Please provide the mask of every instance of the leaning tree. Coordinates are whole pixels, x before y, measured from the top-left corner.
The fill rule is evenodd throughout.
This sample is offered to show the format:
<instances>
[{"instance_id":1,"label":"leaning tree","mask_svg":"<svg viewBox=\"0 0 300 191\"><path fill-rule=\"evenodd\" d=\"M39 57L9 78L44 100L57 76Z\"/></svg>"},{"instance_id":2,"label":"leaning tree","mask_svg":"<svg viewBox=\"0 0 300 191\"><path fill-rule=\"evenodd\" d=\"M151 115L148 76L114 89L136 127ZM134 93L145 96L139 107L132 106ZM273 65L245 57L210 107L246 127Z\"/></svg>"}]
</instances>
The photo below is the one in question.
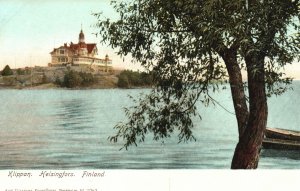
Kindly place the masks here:
<instances>
[{"instance_id":1,"label":"leaning tree","mask_svg":"<svg viewBox=\"0 0 300 191\"><path fill-rule=\"evenodd\" d=\"M121 138L125 140L125 148L133 144L144 141L146 133L153 133L155 140L159 140L170 136L174 132L178 132L179 141L186 141L194 139L192 132L194 126L191 117L197 115L196 101L200 101L205 105L216 102L211 95L213 91L218 90L221 83L225 80L229 80L238 127L239 139L232 162L232 168L257 168L263 136L266 127L268 111L267 106L267 97L272 94L282 94L292 79L284 77L282 68L287 64L293 62L299 55L299 0L238 0L234 1L216 0L125 0L120 2L112 1L114 8L119 15L119 19L112 21L103 17L102 14L94 14L98 19L97 26L103 42L108 43L111 47L116 49L118 54L123 56L130 54L133 59L153 74L155 85L150 93L139 97L137 105L125 110L128 121L116 125L117 134L111 137L112 142ZM247 73L247 83L243 83L241 72L244 68ZM244 93L247 87L248 94ZM249 110L247 104L247 99L249 103Z\"/></svg>"}]
</instances>

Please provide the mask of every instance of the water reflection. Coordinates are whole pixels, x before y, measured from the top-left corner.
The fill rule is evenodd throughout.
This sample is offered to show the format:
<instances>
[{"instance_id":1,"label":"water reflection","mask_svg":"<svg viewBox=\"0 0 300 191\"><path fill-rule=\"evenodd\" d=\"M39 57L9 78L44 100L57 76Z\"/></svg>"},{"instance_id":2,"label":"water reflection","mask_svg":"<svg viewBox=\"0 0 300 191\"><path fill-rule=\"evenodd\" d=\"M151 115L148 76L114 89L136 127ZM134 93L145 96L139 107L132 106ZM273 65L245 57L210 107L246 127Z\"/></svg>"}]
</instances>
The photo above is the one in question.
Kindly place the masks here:
<instances>
[{"instance_id":1,"label":"water reflection","mask_svg":"<svg viewBox=\"0 0 300 191\"><path fill-rule=\"evenodd\" d=\"M286 159L286 158L294 160L300 160L300 155L299 151L293 150L284 150L268 149L263 149L261 155L261 157L270 158L279 158Z\"/></svg>"},{"instance_id":2,"label":"water reflection","mask_svg":"<svg viewBox=\"0 0 300 191\"><path fill-rule=\"evenodd\" d=\"M113 126L118 122L125 119L122 107L131 103L127 96L129 90L94 90L78 91L56 90L42 90L40 91L2 91L0 98L3 104L0 111L0 169L94 169L113 168L122 169L127 168L131 169L166 168L172 169L191 168L203 169L230 168L232 156L238 137L236 128L232 128L232 124L236 124L234 116L224 114L222 110L211 108L204 108L203 113L207 114L202 121L195 121L195 128L193 132L198 142L177 144L178 140L176 135L165 141L164 146L159 142L154 142L151 136L146 137L146 142L141 144L137 147L130 147L128 151L124 150L119 151L123 144L122 140L115 144L112 143L106 138L117 133ZM292 168L300 168L300 153L293 151L263 150L259 168L277 168L281 169ZM277 101L270 105L270 119L278 119L282 124L277 126L291 128L289 115L299 112L300 99L295 99L294 103L287 104L291 102ZM230 92L226 94L220 94L219 99L227 99ZM282 108L289 108L290 111L282 115ZM137 95L145 90L130 90ZM283 100L290 100L293 95L287 95ZM300 118L294 118L295 123L300 124ZM300 93L300 82L299 84L299 95Z\"/></svg>"},{"instance_id":3,"label":"water reflection","mask_svg":"<svg viewBox=\"0 0 300 191\"><path fill-rule=\"evenodd\" d=\"M93 121L91 113L94 113L96 109L91 101L82 99L72 99L68 100L63 100L55 105L57 111L54 115L58 118L58 123L57 125L61 127L75 129L80 129L91 128L93 127L89 124Z\"/></svg>"}]
</instances>

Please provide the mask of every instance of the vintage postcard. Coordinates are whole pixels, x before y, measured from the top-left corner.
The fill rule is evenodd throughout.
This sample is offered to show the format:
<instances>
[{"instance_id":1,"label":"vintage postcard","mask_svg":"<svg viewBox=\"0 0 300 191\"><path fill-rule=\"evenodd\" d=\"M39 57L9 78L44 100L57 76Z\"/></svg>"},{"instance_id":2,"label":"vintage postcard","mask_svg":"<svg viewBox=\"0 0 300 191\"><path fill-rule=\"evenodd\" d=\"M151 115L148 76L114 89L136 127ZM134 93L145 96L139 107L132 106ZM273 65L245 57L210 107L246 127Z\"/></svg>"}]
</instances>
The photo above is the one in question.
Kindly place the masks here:
<instances>
[{"instance_id":1,"label":"vintage postcard","mask_svg":"<svg viewBox=\"0 0 300 191\"><path fill-rule=\"evenodd\" d=\"M0 117L0 189L7 191L37 190L53 191L74 190L81 191L136 190L194 190L206 187L216 189L245 189L242 181L233 185L227 183L240 177L267 180L256 182L261 186L278 190L284 187L272 185L272 181L283 182L293 188L297 186L293 180L300 175L298 171L286 172L282 169L300 169L300 120L299 116L300 72L299 60L300 50L299 0L274 1L255 1L173 0L12 0L0 0L0 98L1 102ZM228 169L259 169L252 174L247 171L232 171ZM221 185L214 182L215 177Z\"/></svg>"}]
</instances>

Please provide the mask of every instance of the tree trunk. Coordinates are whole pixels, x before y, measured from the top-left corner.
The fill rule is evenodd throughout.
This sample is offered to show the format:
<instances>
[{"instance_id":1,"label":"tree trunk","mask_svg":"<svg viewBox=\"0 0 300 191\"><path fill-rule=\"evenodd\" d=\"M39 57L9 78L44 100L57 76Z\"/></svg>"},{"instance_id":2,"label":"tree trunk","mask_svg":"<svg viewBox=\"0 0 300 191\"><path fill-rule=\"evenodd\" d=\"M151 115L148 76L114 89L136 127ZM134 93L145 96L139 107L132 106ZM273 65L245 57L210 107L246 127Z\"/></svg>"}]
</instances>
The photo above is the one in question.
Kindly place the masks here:
<instances>
[{"instance_id":1,"label":"tree trunk","mask_svg":"<svg viewBox=\"0 0 300 191\"><path fill-rule=\"evenodd\" d=\"M231 89L231 93L234 107L238 126L239 137L241 137L246 127L247 122L249 114L243 85L241 70L238 64L237 59L237 50L227 49L222 55L222 57L226 65L227 71L229 76L229 80Z\"/></svg>"},{"instance_id":2,"label":"tree trunk","mask_svg":"<svg viewBox=\"0 0 300 191\"><path fill-rule=\"evenodd\" d=\"M263 139L264 131L266 127L267 121L267 116L268 112L266 95L265 88L264 60L264 56L251 55L245 58L247 68L248 78L249 102L250 110L248 122L245 130L243 134L240 138L235 150L231 166L232 169L253 169L257 168L258 164L261 147Z\"/></svg>"}]
</instances>

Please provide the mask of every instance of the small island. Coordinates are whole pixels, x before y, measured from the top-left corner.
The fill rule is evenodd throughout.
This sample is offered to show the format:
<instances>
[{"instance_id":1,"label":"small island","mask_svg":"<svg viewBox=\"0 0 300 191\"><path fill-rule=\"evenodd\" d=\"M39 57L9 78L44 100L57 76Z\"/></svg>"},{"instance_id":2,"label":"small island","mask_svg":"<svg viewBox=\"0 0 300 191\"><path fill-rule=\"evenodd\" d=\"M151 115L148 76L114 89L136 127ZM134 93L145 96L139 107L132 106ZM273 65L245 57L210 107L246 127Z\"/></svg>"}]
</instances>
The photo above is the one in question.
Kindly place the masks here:
<instances>
[{"instance_id":1,"label":"small island","mask_svg":"<svg viewBox=\"0 0 300 191\"><path fill-rule=\"evenodd\" d=\"M43 89L64 87L62 88L87 89L114 88L125 88L148 87L152 85L152 76L145 72L138 72L126 70L114 69L112 66L112 61L107 54L104 59L102 59L97 57L98 51L96 43L85 43L85 36L81 28L77 43L70 42L69 44L65 43L61 46L53 49L50 53L51 57L51 62L46 67L38 66L12 69L7 64L0 74L0 88L25 89Z\"/></svg>"},{"instance_id":2,"label":"small island","mask_svg":"<svg viewBox=\"0 0 300 191\"><path fill-rule=\"evenodd\" d=\"M153 84L152 75L148 73L144 72L135 71L127 70L112 70L108 72L95 71L91 68L87 67L65 66L57 67L40 67L40 66L12 69L7 65L0 73L0 89L43 89L60 88L83 89L96 89L119 88L148 88Z\"/></svg>"}]
</instances>

